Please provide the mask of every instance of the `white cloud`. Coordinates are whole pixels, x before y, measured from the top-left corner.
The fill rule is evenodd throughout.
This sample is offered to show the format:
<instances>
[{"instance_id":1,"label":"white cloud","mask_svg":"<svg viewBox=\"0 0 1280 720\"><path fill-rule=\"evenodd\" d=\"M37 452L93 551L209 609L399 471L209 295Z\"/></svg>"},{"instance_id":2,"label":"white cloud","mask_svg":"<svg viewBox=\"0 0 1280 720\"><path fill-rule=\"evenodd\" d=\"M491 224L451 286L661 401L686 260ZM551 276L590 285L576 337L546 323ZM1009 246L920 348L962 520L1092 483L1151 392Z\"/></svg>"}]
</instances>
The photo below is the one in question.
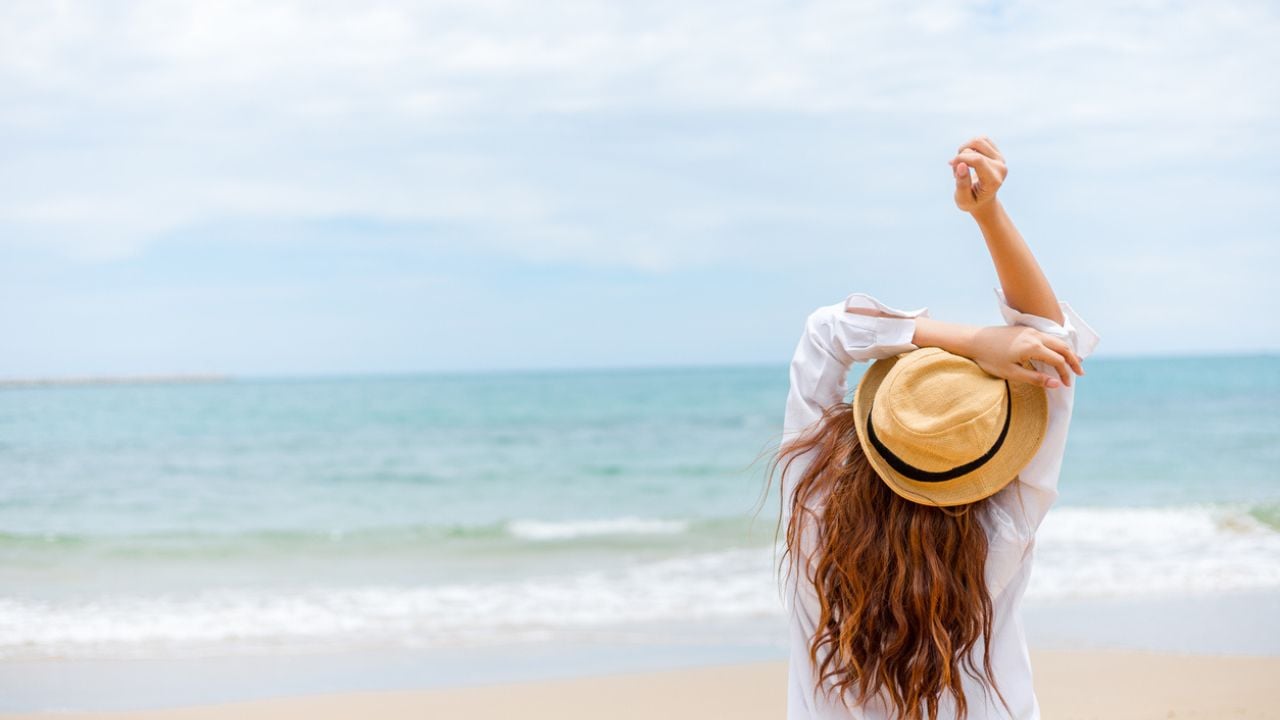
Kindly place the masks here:
<instances>
[{"instance_id":1,"label":"white cloud","mask_svg":"<svg viewBox=\"0 0 1280 720\"><path fill-rule=\"evenodd\" d=\"M678 193L688 168L655 165L683 151L691 162L752 153L787 164L785 149L754 148L739 123L781 118L827 119L861 133L857 142L829 147L830 154L869 178L902 171L917 185L922 170L892 168L917 159L906 146L983 130L1065 169L1065 183L1114 184L1117 192L1146 166L1158 174L1198 166L1194 154L1210 153L1219 161L1275 158L1280 92L1266 70L1279 65L1277 11L1270 3L1094 3L974 2L535 3L467 0L455 2L307 3L296 2L8 4L0 13L0 144L5 152L0 222L12 238L58 242L79 257L112 257L135 252L169 232L216 217L359 215L405 221L469 221L488 229L489 243L535 257L659 268L711 261L735 249L714 235L741 221L831 215L838 205L727 190L740 178L708 170ZM648 157L600 157L631 164L600 168L581 152L616 146L607 128L591 139L528 131L528 125L647 114L719 118L719 131L664 132ZM847 176L817 168L814 182L849 182ZM503 146L510 133L546 147ZM901 214L873 203L864 208L869 217ZM616 209L613 219L594 216L601 206Z\"/></svg>"}]
</instances>

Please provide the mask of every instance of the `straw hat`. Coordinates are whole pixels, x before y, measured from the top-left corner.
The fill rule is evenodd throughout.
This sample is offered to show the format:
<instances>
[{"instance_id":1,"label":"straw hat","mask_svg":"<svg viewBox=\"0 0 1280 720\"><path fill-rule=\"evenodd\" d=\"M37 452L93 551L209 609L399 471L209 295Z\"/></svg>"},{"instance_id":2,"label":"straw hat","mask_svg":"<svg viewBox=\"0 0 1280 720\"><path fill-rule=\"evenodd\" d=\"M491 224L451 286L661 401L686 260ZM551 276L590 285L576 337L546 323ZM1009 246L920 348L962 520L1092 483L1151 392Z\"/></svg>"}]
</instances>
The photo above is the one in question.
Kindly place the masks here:
<instances>
[{"instance_id":1,"label":"straw hat","mask_svg":"<svg viewBox=\"0 0 1280 720\"><path fill-rule=\"evenodd\" d=\"M857 435L870 464L895 493L914 502L935 506L955 506L987 498L1009 484L1034 456L1044 439L1048 417L1046 389L1026 382L1011 382L988 374L974 360L934 347L926 347L874 361L859 381L853 403Z\"/></svg>"}]
</instances>

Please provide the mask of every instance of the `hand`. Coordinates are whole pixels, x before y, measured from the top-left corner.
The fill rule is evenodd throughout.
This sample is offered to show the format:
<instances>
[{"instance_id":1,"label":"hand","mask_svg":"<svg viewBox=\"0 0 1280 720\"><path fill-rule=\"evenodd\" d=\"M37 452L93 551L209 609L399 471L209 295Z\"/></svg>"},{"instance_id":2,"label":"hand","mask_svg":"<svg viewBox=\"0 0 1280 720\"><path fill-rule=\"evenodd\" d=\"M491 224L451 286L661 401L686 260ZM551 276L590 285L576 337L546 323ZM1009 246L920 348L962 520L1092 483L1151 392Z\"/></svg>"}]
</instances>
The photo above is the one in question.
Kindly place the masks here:
<instances>
[{"instance_id":1,"label":"hand","mask_svg":"<svg viewBox=\"0 0 1280 720\"><path fill-rule=\"evenodd\" d=\"M973 213L994 199L1008 172L1005 160L988 136L978 136L960 147L956 156L949 160L956 183L955 200L957 207L963 211ZM969 172L971 166L977 175L976 182L971 180Z\"/></svg>"},{"instance_id":2,"label":"hand","mask_svg":"<svg viewBox=\"0 0 1280 720\"><path fill-rule=\"evenodd\" d=\"M1073 372L1080 375L1084 374L1080 359L1073 353L1065 341L1055 336L1022 325L1006 325L980 328L969 340L968 354L983 370L996 377L1054 388L1064 385L1071 385ZM1058 378L1032 369L1030 360L1042 360L1056 370Z\"/></svg>"}]
</instances>

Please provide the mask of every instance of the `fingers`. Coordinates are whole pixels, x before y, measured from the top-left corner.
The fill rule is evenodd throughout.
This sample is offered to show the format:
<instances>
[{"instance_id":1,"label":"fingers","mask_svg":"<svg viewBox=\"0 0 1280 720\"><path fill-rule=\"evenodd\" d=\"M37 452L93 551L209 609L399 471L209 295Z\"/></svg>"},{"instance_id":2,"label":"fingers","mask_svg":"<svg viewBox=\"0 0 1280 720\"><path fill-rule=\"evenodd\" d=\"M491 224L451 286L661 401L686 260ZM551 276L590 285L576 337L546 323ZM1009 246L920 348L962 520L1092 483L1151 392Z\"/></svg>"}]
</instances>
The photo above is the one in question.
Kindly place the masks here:
<instances>
[{"instance_id":1,"label":"fingers","mask_svg":"<svg viewBox=\"0 0 1280 720\"><path fill-rule=\"evenodd\" d=\"M964 149L953 158L952 163L964 163L974 168L978 176L979 183L993 189L999 186L1003 179L1003 164L972 149Z\"/></svg>"},{"instance_id":2,"label":"fingers","mask_svg":"<svg viewBox=\"0 0 1280 720\"><path fill-rule=\"evenodd\" d=\"M1084 373L1081 360L1070 348L1067 342L1058 337L1042 332L1041 341L1048 347L1064 356L1074 372L1079 375L1083 375Z\"/></svg>"},{"instance_id":3,"label":"fingers","mask_svg":"<svg viewBox=\"0 0 1280 720\"><path fill-rule=\"evenodd\" d=\"M993 141L987 136L983 135L972 138L961 146L957 151L957 154L967 148L975 150L980 153L995 160L1004 161L1003 156L996 147Z\"/></svg>"},{"instance_id":4,"label":"fingers","mask_svg":"<svg viewBox=\"0 0 1280 720\"><path fill-rule=\"evenodd\" d=\"M1011 372L1009 377L1010 379L1048 388L1057 388L1061 383L1059 379L1046 374L1035 371L1022 366L1015 366Z\"/></svg>"},{"instance_id":5,"label":"fingers","mask_svg":"<svg viewBox=\"0 0 1280 720\"><path fill-rule=\"evenodd\" d=\"M1064 356L1052 349L1046 346L1042 346L1032 353L1032 358L1039 360L1053 367L1058 373L1064 385L1071 385L1071 370Z\"/></svg>"}]
</instances>

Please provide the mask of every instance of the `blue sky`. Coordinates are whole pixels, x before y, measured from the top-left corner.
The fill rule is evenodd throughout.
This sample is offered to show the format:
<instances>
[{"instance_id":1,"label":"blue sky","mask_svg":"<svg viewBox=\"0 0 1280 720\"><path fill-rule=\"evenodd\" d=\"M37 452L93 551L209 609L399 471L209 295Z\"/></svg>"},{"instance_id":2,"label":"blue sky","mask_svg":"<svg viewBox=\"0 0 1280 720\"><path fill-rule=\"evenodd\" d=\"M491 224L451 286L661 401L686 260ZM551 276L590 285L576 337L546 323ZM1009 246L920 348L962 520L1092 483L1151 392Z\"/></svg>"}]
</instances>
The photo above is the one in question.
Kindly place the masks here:
<instances>
[{"instance_id":1,"label":"blue sky","mask_svg":"<svg viewBox=\"0 0 1280 720\"><path fill-rule=\"evenodd\" d=\"M0 377L203 372L246 374L388 372L727 363L785 363L809 309L861 290L903 309L928 306L935 318L987 324L999 322L992 290L997 282L976 227L952 205L948 159L970 135L988 133L1004 150L1011 168L1002 196L1059 292L1103 337L1097 355L1278 351L1276 275L1280 267L1280 49L1280 12L1273 3L965 2L530 3L470 0L444 3L109 3L5 4L0 21Z\"/></svg>"}]
</instances>

